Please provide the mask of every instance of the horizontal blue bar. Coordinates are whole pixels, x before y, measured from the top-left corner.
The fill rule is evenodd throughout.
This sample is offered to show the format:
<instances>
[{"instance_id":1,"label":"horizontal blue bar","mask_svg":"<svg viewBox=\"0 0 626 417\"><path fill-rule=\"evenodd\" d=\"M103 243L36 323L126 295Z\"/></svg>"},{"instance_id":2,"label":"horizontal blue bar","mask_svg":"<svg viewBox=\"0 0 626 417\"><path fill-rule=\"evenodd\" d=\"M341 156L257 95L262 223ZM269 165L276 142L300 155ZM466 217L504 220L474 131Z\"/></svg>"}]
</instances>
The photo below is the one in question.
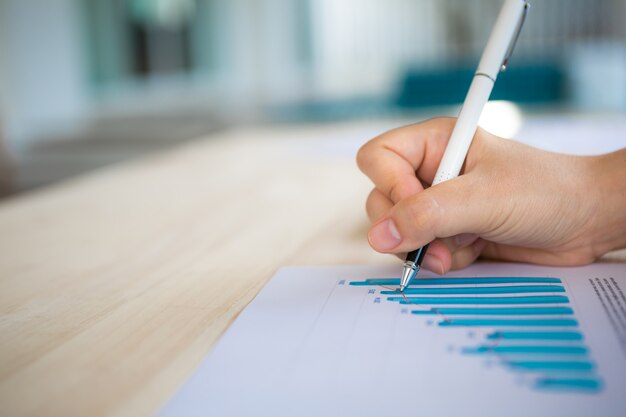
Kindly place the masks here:
<instances>
[{"instance_id":1,"label":"horizontal blue bar","mask_svg":"<svg viewBox=\"0 0 626 417\"><path fill-rule=\"evenodd\" d=\"M587 361L507 361L506 364L514 368L532 371L588 371L594 369L595 365L591 362Z\"/></svg>"},{"instance_id":2,"label":"horizontal blue bar","mask_svg":"<svg viewBox=\"0 0 626 417\"><path fill-rule=\"evenodd\" d=\"M588 349L584 346L579 346L537 345L505 345L487 346L483 346L462 348L462 353L467 354L486 354L490 353L505 354L546 354L550 355L554 354L575 355L584 355L588 353Z\"/></svg>"},{"instance_id":3,"label":"horizontal blue bar","mask_svg":"<svg viewBox=\"0 0 626 417\"><path fill-rule=\"evenodd\" d=\"M388 301L400 302L402 304L431 304L435 305L442 304L471 304L475 305L488 304L535 304L558 303L568 303L569 299L565 296L518 296L516 297L405 297L387 297Z\"/></svg>"},{"instance_id":4,"label":"horizontal blue bar","mask_svg":"<svg viewBox=\"0 0 626 417\"><path fill-rule=\"evenodd\" d=\"M438 323L439 326L501 326L505 327L514 326L562 326L566 327L577 326L578 322L573 319L449 319Z\"/></svg>"},{"instance_id":5,"label":"horizontal blue bar","mask_svg":"<svg viewBox=\"0 0 626 417\"><path fill-rule=\"evenodd\" d=\"M526 293L549 292L565 292L565 288L559 285L541 285L537 286L500 286L478 287L467 287L421 288L408 288L404 290L403 294L486 294ZM392 294L398 294L400 291L394 291L386 290L381 292L381 294L391 295Z\"/></svg>"},{"instance_id":6,"label":"horizontal blue bar","mask_svg":"<svg viewBox=\"0 0 626 417\"><path fill-rule=\"evenodd\" d=\"M496 284L519 283L561 283L560 278L542 277L456 277L450 278L420 278L413 280L409 287L421 285L447 285L470 284ZM379 279L367 279L364 281L351 281L349 285L359 286L378 285L393 286L397 286L401 283L399 278L381 278Z\"/></svg>"},{"instance_id":7,"label":"horizontal blue bar","mask_svg":"<svg viewBox=\"0 0 626 417\"><path fill-rule=\"evenodd\" d=\"M573 310L568 307L522 307L482 308L460 308L449 307L433 308L429 310L415 310L411 311L412 314L421 315L433 315L437 314L448 315L573 315Z\"/></svg>"},{"instance_id":8,"label":"horizontal blue bar","mask_svg":"<svg viewBox=\"0 0 626 417\"><path fill-rule=\"evenodd\" d=\"M441 313L437 312L441 309L429 309L427 310L413 310L412 309L411 314L418 315L436 315Z\"/></svg>"},{"instance_id":9,"label":"horizontal blue bar","mask_svg":"<svg viewBox=\"0 0 626 417\"><path fill-rule=\"evenodd\" d=\"M505 331L497 331L488 335L486 339L494 339L501 340L499 339L518 340L583 340L583 336L581 333L569 331L565 332L527 332Z\"/></svg>"},{"instance_id":10,"label":"horizontal blue bar","mask_svg":"<svg viewBox=\"0 0 626 417\"><path fill-rule=\"evenodd\" d=\"M601 380L592 378L568 379L570 378L539 378L535 383L535 388L539 389L560 390L571 390L594 391L598 391L603 388L603 384Z\"/></svg>"}]
</instances>

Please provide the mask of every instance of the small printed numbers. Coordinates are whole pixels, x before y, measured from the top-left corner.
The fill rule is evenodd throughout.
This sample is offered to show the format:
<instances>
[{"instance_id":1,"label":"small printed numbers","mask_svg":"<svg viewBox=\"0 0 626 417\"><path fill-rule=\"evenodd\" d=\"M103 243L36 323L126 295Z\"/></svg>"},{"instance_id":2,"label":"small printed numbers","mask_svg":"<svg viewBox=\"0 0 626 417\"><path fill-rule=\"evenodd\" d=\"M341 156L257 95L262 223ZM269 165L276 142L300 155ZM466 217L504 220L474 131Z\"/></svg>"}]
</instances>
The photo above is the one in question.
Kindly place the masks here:
<instances>
[{"instance_id":1,"label":"small printed numbers","mask_svg":"<svg viewBox=\"0 0 626 417\"><path fill-rule=\"evenodd\" d=\"M380 297L376 297L374 300L374 303L378 303L379 304L381 300Z\"/></svg>"}]
</instances>

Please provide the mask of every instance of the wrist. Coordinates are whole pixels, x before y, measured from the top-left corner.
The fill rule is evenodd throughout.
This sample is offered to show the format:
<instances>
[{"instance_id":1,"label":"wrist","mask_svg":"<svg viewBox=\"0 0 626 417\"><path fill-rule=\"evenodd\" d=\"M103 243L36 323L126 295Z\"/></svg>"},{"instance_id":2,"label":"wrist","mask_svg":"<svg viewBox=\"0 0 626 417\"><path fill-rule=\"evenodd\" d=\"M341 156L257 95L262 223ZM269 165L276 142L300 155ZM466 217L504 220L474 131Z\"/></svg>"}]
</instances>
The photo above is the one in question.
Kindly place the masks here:
<instances>
[{"instance_id":1,"label":"wrist","mask_svg":"<svg viewBox=\"0 0 626 417\"><path fill-rule=\"evenodd\" d=\"M593 249L597 258L611 251L626 248L626 149L612 153L590 158L589 162L590 176L591 181L590 188L591 192L589 198L593 199L595 215L593 238Z\"/></svg>"}]
</instances>

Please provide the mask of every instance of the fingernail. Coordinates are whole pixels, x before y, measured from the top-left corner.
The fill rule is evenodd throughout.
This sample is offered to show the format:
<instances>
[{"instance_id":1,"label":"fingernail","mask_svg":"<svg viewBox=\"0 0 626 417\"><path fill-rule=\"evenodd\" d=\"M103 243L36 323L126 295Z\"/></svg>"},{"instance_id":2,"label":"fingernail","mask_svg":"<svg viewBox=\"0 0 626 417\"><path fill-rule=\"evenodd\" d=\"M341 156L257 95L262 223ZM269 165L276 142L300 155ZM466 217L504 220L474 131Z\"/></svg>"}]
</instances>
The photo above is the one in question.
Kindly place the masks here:
<instances>
[{"instance_id":1,"label":"fingernail","mask_svg":"<svg viewBox=\"0 0 626 417\"><path fill-rule=\"evenodd\" d=\"M475 241L478 237L478 235L474 234L469 234L465 233L467 234L461 234L456 236L455 239L455 243L457 247L462 248L467 246Z\"/></svg>"},{"instance_id":2,"label":"fingernail","mask_svg":"<svg viewBox=\"0 0 626 417\"><path fill-rule=\"evenodd\" d=\"M437 274L441 275L445 273L442 261L438 258L430 254L426 254L422 263L423 267Z\"/></svg>"},{"instance_id":3,"label":"fingernail","mask_svg":"<svg viewBox=\"0 0 626 417\"><path fill-rule=\"evenodd\" d=\"M372 227L368 234L368 239L373 248L380 251L387 251L396 247L403 240L393 220L389 219L381 222Z\"/></svg>"}]
</instances>

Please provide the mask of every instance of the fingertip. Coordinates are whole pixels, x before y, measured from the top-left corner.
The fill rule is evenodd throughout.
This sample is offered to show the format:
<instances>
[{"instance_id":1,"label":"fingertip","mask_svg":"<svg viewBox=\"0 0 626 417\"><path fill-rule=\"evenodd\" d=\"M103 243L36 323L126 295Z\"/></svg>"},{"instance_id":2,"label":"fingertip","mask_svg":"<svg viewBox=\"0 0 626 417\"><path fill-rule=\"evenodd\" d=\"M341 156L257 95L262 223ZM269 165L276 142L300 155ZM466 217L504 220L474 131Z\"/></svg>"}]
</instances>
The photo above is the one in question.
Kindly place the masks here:
<instances>
[{"instance_id":1,"label":"fingertip","mask_svg":"<svg viewBox=\"0 0 626 417\"><path fill-rule=\"evenodd\" d=\"M426 263L426 259L430 257L429 263L430 261L433 268L426 267L431 271L442 275L450 271L452 264L452 255L450 251L446 245L440 240L435 240L429 244L428 250L424 261Z\"/></svg>"},{"instance_id":2,"label":"fingertip","mask_svg":"<svg viewBox=\"0 0 626 417\"><path fill-rule=\"evenodd\" d=\"M477 260L487 243L485 240L479 238L479 239L469 246L460 249L455 251L452 255L452 264L451 269L455 270L462 269L470 265Z\"/></svg>"},{"instance_id":3,"label":"fingertip","mask_svg":"<svg viewBox=\"0 0 626 417\"><path fill-rule=\"evenodd\" d=\"M435 256L430 254L426 254L422 263L422 267L430 271L439 275L444 275L445 271L443 264L441 260Z\"/></svg>"},{"instance_id":4,"label":"fingertip","mask_svg":"<svg viewBox=\"0 0 626 417\"><path fill-rule=\"evenodd\" d=\"M393 206L393 202L386 197L380 190L374 188L370 193L366 201L365 207L367 215L371 222L375 223L385 215Z\"/></svg>"}]
</instances>

